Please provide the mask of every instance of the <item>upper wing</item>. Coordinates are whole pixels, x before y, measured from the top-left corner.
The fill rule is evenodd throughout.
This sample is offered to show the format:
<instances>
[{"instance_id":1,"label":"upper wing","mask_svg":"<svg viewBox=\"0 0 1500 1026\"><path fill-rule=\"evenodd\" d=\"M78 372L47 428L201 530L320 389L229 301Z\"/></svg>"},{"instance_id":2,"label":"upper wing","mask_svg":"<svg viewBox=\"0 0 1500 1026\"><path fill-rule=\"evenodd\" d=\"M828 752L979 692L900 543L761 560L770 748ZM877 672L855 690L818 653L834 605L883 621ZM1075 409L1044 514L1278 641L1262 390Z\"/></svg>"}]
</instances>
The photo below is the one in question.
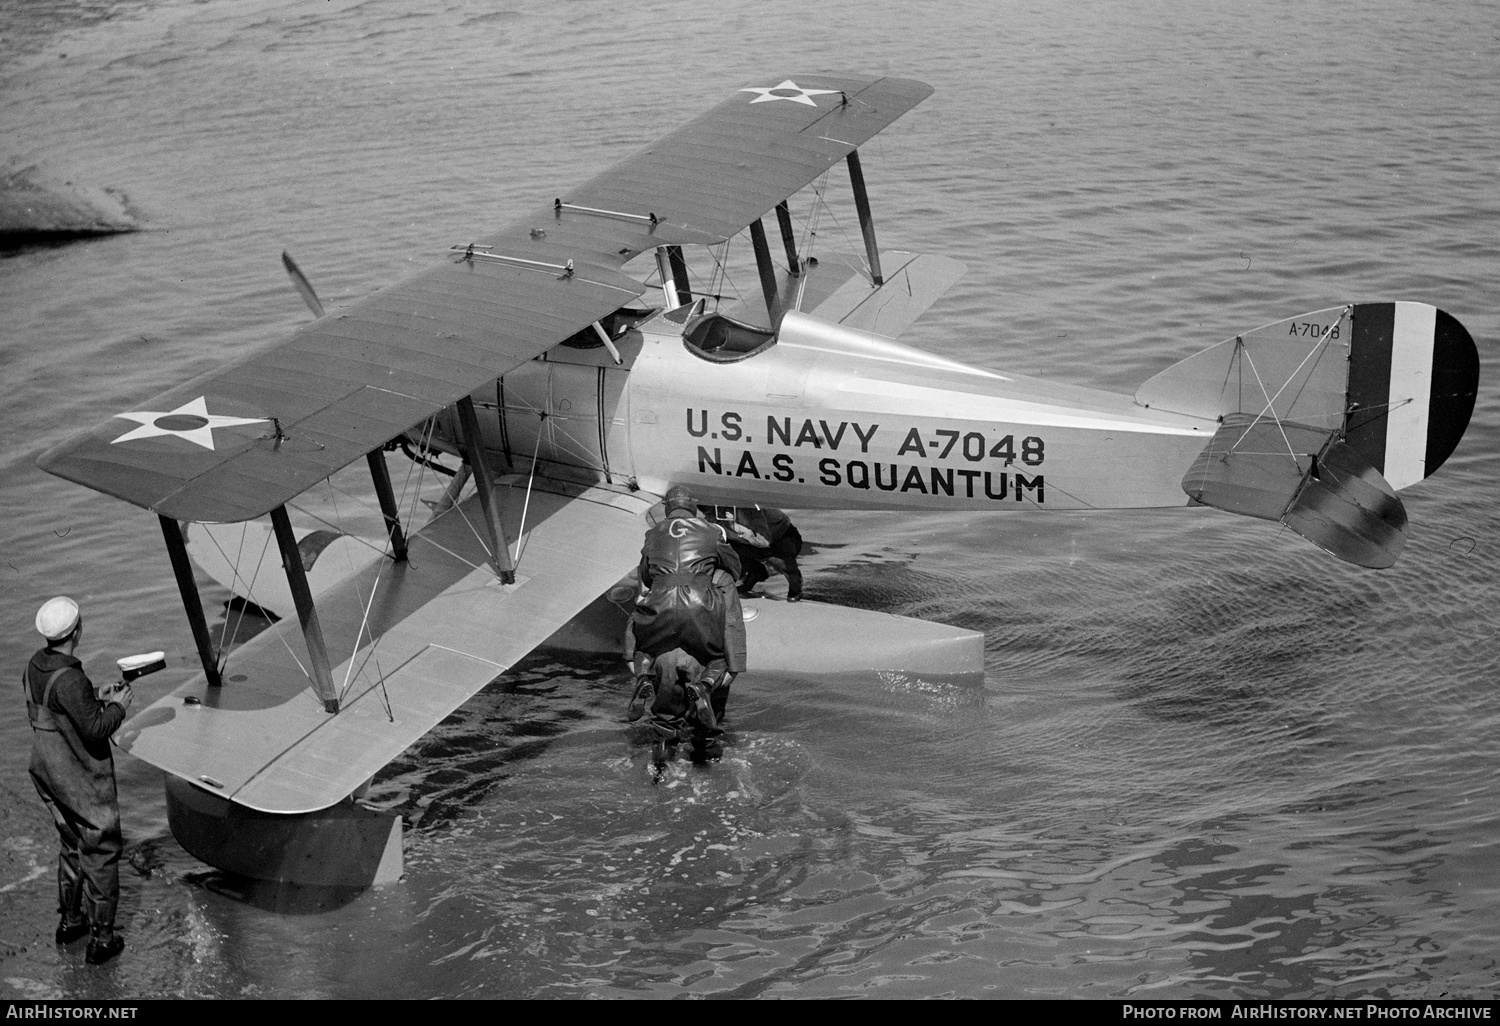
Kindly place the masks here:
<instances>
[{"instance_id":1,"label":"upper wing","mask_svg":"<svg viewBox=\"0 0 1500 1026\"><path fill-rule=\"evenodd\" d=\"M411 538L409 561L397 565L382 559L366 564L318 596L319 614L328 648L334 654L333 681L343 692L339 716L328 716L301 668L308 665L305 644L295 616L282 621L230 653L227 671L235 683L211 690L201 675L129 720L116 737L121 747L149 763L240 804L272 813L303 813L326 808L341 800L616 582L636 564L647 513L656 496L580 488L545 492L540 482L531 494L515 585L501 585L486 563L484 544L471 526L483 521L475 495L432 522ZM507 533L518 536L525 487L500 488Z\"/></svg>"},{"instance_id":2,"label":"upper wing","mask_svg":"<svg viewBox=\"0 0 1500 1026\"><path fill-rule=\"evenodd\" d=\"M658 246L722 242L815 178L932 92L924 83L901 79L816 76L782 79L770 75L630 158L478 242L472 254L461 254L295 331L289 339L167 391L42 454L37 463L49 472L179 520L233 522L261 515L485 383L520 365L645 292L645 287L619 270L630 258Z\"/></svg>"}]
</instances>

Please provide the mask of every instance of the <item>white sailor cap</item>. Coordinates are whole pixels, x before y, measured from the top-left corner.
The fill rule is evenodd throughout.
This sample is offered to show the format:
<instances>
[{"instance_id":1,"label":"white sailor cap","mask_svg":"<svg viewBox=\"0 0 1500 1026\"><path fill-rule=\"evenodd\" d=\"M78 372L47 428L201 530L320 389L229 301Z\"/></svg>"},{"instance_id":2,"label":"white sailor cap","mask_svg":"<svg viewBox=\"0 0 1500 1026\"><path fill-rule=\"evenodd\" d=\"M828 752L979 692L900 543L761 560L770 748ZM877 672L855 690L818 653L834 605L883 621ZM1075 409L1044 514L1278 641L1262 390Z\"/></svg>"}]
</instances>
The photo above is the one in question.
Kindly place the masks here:
<instances>
[{"instance_id":1,"label":"white sailor cap","mask_svg":"<svg viewBox=\"0 0 1500 1026\"><path fill-rule=\"evenodd\" d=\"M40 607L36 616L35 625L38 632L49 641L56 641L65 638L71 634L79 622L80 616L79 605L72 599L65 596L58 596L49 600Z\"/></svg>"}]
</instances>

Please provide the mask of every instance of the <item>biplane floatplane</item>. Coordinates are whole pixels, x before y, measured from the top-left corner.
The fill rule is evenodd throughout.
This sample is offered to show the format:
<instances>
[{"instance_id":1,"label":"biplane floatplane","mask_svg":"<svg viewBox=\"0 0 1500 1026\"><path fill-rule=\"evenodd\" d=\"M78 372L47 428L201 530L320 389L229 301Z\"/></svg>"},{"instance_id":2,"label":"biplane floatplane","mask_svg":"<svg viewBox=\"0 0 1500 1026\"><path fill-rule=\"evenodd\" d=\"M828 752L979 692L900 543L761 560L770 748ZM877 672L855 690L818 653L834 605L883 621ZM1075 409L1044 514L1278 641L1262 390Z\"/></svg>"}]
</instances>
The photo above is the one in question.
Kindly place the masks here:
<instances>
[{"instance_id":1,"label":"biplane floatplane","mask_svg":"<svg viewBox=\"0 0 1500 1026\"><path fill-rule=\"evenodd\" d=\"M977 369L892 341L963 273L950 259L879 252L857 148L932 92L916 80L810 75L756 83L596 178L395 285L326 315L305 280L293 273L316 318L284 340L140 403L39 457L44 470L157 512L204 672L126 723L119 745L166 772L170 826L188 852L217 867L273 880L363 884L400 874L400 818L350 801L381 768L518 659L592 608L616 631L624 616L603 597L633 569L651 508L677 482L712 504L884 510L1026 510L1209 506L1280 522L1341 558L1369 567L1390 566L1402 548L1405 513L1396 492L1440 467L1465 430L1475 399L1479 363L1471 337L1451 315L1417 302L1336 306L1250 331L1180 362L1126 396ZM762 602L750 632L752 665L816 669L816 652L831 650L837 667L979 672L983 638L956 628L830 606ZM368 547L340 532L298 532L287 510L294 499L364 458L386 531ZM846 164L865 251L850 260L810 254L788 203L842 161ZM210 633L195 584L192 556L212 575L286 619L226 655ZM463 466L426 523L415 524L416 501L396 496L388 465L398 441L424 463L445 452ZM759 287L733 304L691 272L747 230ZM285 585L258 576L273 543L285 570ZM330 538L365 558L317 561ZM774 211L781 244L773 247L762 219Z\"/></svg>"}]
</instances>

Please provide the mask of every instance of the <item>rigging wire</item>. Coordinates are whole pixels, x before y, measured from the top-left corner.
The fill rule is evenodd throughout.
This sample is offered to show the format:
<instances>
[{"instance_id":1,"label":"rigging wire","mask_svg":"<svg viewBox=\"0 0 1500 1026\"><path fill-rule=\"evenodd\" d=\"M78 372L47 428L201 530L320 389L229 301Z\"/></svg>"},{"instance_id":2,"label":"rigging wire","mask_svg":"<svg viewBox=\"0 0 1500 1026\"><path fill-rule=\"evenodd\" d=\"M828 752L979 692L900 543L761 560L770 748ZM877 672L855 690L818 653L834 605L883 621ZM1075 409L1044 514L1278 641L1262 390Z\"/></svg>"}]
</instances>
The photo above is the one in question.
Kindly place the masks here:
<instances>
[{"instance_id":1,"label":"rigging wire","mask_svg":"<svg viewBox=\"0 0 1500 1026\"><path fill-rule=\"evenodd\" d=\"M357 535L348 533L343 530L342 526L323 517L302 506L287 502L287 508L293 510L334 530L341 534L383 556L388 555L390 551L388 542L386 547L379 547L368 540ZM352 569L352 557L347 555Z\"/></svg>"},{"instance_id":2,"label":"rigging wire","mask_svg":"<svg viewBox=\"0 0 1500 1026\"><path fill-rule=\"evenodd\" d=\"M358 679L354 675L354 662L368 630L370 614L384 567L383 560L372 585L369 601L365 602L361 621L348 662L345 679L339 694L341 704L350 689L352 679ZM380 639L370 633L370 639L372 654Z\"/></svg>"},{"instance_id":3,"label":"rigging wire","mask_svg":"<svg viewBox=\"0 0 1500 1026\"><path fill-rule=\"evenodd\" d=\"M497 559L496 555L490 551L488 545L469 519L460 504L455 503L453 508L457 510L485 554L492 559ZM471 562L469 566L475 566Z\"/></svg>"},{"instance_id":4,"label":"rigging wire","mask_svg":"<svg viewBox=\"0 0 1500 1026\"><path fill-rule=\"evenodd\" d=\"M541 434L539 429L537 436L537 440L533 455L531 470L528 479L526 494L517 537L517 550L512 562L514 571L519 568L520 560L528 539L525 533L525 527L533 483L536 475L537 459Z\"/></svg>"},{"instance_id":5,"label":"rigging wire","mask_svg":"<svg viewBox=\"0 0 1500 1026\"><path fill-rule=\"evenodd\" d=\"M411 504L405 531L408 537L412 537L414 532L415 519L427 468L424 463L418 474L417 487L411 491ZM427 419L422 438L422 449L427 450L435 430L436 416ZM403 485L403 501L407 493L413 468L409 466L406 481Z\"/></svg>"},{"instance_id":6,"label":"rigging wire","mask_svg":"<svg viewBox=\"0 0 1500 1026\"><path fill-rule=\"evenodd\" d=\"M225 643L229 636L229 613L225 612L223 616L223 627L219 627L219 675L222 679L224 669L229 663L228 657L225 653ZM240 566L240 559L245 553L245 536L248 529L242 519L240 523L240 547L234 553L234 561L229 564L232 573L238 573ZM237 623L234 627L234 633L239 636L241 626ZM242 612L239 619L246 619ZM246 606L242 603L240 609ZM204 526L205 532L209 528ZM219 555L223 555L222 548Z\"/></svg>"},{"instance_id":7,"label":"rigging wire","mask_svg":"<svg viewBox=\"0 0 1500 1026\"><path fill-rule=\"evenodd\" d=\"M1267 399L1267 404L1230 448L1229 452L1233 453L1254 427L1269 412L1279 431L1290 455L1300 471L1295 450L1286 434L1280 416L1274 411L1275 402L1298 375L1310 359L1322 350L1333 329L1341 324L1353 308L1346 305L1338 318L1328 325L1308 353L1278 389L1274 397L1269 395L1242 337L1237 337L1237 345L1244 359L1250 367L1263 396Z\"/></svg>"},{"instance_id":8,"label":"rigging wire","mask_svg":"<svg viewBox=\"0 0 1500 1026\"><path fill-rule=\"evenodd\" d=\"M220 661L217 667L221 677L227 666L227 651L226 644L229 633L229 626L230 618L226 613L225 619L221 629L218 652L220 657ZM237 574L239 561L243 555L245 540L247 533L247 524L242 521L239 545L235 559L229 563L233 574ZM236 624L235 635L237 636L239 624ZM220 549L221 555L228 556ZM203 525L206 532L207 527Z\"/></svg>"},{"instance_id":9,"label":"rigging wire","mask_svg":"<svg viewBox=\"0 0 1500 1026\"><path fill-rule=\"evenodd\" d=\"M591 470L604 471L602 459L597 461L588 448L588 444L577 437L549 422L548 427L552 434L552 441L554 448L559 448L579 461L577 465ZM537 415L541 421L556 421L560 416L542 409L527 401L524 397L516 396L515 401L520 411ZM485 403L475 403L476 407L487 409L498 409L496 405ZM559 444L559 436L564 440L569 444ZM540 422L538 429L540 438Z\"/></svg>"},{"instance_id":10,"label":"rigging wire","mask_svg":"<svg viewBox=\"0 0 1500 1026\"><path fill-rule=\"evenodd\" d=\"M263 542L262 550L250 580L247 584L247 593L246 602L254 601L250 594L258 580L271 537L269 532ZM236 620L233 636L237 637L245 616L247 605L242 601ZM227 668L227 653L225 649L220 650L225 653L224 658L224 665L221 669L221 676ZM241 530L241 552L243 549L244 538L247 532L247 526ZM226 615L225 623L226 629L229 623Z\"/></svg>"},{"instance_id":11,"label":"rigging wire","mask_svg":"<svg viewBox=\"0 0 1500 1026\"><path fill-rule=\"evenodd\" d=\"M203 525L208 537L220 554L230 566L232 575L231 592L235 582L244 582L244 577L240 574L237 560L230 560L211 530L207 530L207 525ZM246 601L253 602L253 588L259 574L270 539L270 533L267 533L263 546L252 580L246 583ZM226 615L224 627L221 631L220 664L217 668L221 676L228 667L228 653L225 645L228 635L228 616ZM245 607L242 603L234 633L237 634L244 617ZM242 553L246 528L242 526L240 553Z\"/></svg>"},{"instance_id":12,"label":"rigging wire","mask_svg":"<svg viewBox=\"0 0 1500 1026\"><path fill-rule=\"evenodd\" d=\"M820 205L843 241L864 271L867 278L873 279L873 272L863 252L863 242L857 247L838 219L831 206L827 202L821 191L815 190L820 199Z\"/></svg>"},{"instance_id":13,"label":"rigging wire","mask_svg":"<svg viewBox=\"0 0 1500 1026\"><path fill-rule=\"evenodd\" d=\"M286 631L273 628L273 632L287 650L302 673L305 678L311 683L312 679L311 675L303 665L285 638ZM272 533L268 531L261 555L262 562ZM223 554L223 549L219 546L217 541L210 531L209 536L226 560L228 560L227 554ZM236 580L243 580L243 577L238 573L238 569L231 563L232 572ZM252 592L251 597L253 602L253 583L246 586L247 590ZM260 565L258 561L256 575L257 579ZM227 659L225 664L227 667Z\"/></svg>"},{"instance_id":14,"label":"rigging wire","mask_svg":"<svg viewBox=\"0 0 1500 1026\"><path fill-rule=\"evenodd\" d=\"M825 171L813 188L814 198L810 218L798 218L802 222L804 231L799 243L799 258L802 262L796 299L793 309L800 312L811 271L814 243L817 237L817 227L820 221L824 201L822 192L825 188L829 172Z\"/></svg>"},{"instance_id":15,"label":"rigging wire","mask_svg":"<svg viewBox=\"0 0 1500 1026\"><path fill-rule=\"evenodd\" d=\"M386 689L383 672L376 655L379 643L384 636L376 637L369 627L370 612L385 568L387 555L394 559L394 546L387 532L387 547L381 551L369 599L364 605L360 627L356 634L346 668L345 680L339 694L339 700L342 705L350 690L353 680L358 680L371 659L375 658L377 682L381 689L388 720L394 724L393 712ZM358 537L347 533L337 497L338 491L330 478L324 479L329 489L340 531L346 536ZM368 635L370 639L370 651L360 665L358 674L354 674L354 664L363 640ZM353 582L356 598L359 593L357 574L350 551L346 548L345 556L350 578ZM378 458L385 458L382 451Z\"/></svg>"},{"instance_id":16,"label":"rigging wire","mask_svg":"<svg viewBox=\"0 0 1500 1026\"><path fill-rule=\"evenodd\" d=\"M472 562L438 542L429 536L424 539L425 544L428 544L474 570L480 570L484 568Z\"/></svg>"},{"instance_id":17,"label":"rigging wire","mask_svg":"<svg viewBox=\"0 0 1500 1026\"><path fill-rule=\"evenodd\" d=\"M729 274L730 244L739 236L738 232L734 237L727 239L718 247L711 247L709 251L715 262L715 269L710 278L710 294L716 300L716 311L724 298L722 294L727 286L736 301L743 301L744 294Z\"/></svg>"}]
</instances>

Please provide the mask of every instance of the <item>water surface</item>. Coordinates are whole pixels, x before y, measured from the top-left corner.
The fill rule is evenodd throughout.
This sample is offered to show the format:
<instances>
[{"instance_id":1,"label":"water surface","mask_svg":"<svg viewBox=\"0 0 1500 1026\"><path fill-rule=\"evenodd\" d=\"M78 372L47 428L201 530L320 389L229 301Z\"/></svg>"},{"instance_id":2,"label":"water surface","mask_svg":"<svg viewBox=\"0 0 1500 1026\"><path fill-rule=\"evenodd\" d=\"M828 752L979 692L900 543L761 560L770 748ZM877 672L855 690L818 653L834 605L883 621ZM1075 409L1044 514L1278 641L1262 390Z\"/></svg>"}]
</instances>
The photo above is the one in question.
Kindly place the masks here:
<instances>
[{"instance_id":1,"label":"water surface","mask_svg":"<svg viewBox=\"0 0 1500 1026\"><path fill-rule=\"evenodd\" d=\"M50 831L24 773L29 741L18 696L0 730L0 991L11 996L639 996L1494 997L1500 921L1496 545L1500 401L1486 380L1467 437L1439 476L1406 492L1411 540L1398 567L1378 574L1342 565L1278 526L1206 510L1058 515L803 514L810 596L959 624L987 634L985 682L967 686L895 675L800 678L750 674L735 688L730 757L709 772L680 770L656 789L620 720L625 685L612 661L538 652L389 766L372 796L407 819L404 883L356 895L263 893L196 864L169 836L158 772L126 757L119 764L128 851L121 919L130 947L111 969L51 948ZM330 306L353 300L582 180L746 84L821 69L910 75L937 93L864 150L882 245L958 256L970 273L906 335L914 344L989 368L1128 391L1175 360L1258 324L1347 301L1424 300L1456 314L1491 362L1499 326L1500 29L1492 3L1272 2L1242 7L1145 0L1110 3L534 4L144 0L110 4L57 0L0 10L0 154L126 194L151 231L0 259L4 663L22 667L38 602L66 591L86 604L92 671L125 652L165 646L172 666L140 689L146 701L183 681L195 662L154 516L41 474L32 461L42 448L299 324L306 315L277 264L290 248ZM819 233L830 249L858 234L846 220ZM229 596L204 586L211 611Z\"/></svg>"}]
</instances>

